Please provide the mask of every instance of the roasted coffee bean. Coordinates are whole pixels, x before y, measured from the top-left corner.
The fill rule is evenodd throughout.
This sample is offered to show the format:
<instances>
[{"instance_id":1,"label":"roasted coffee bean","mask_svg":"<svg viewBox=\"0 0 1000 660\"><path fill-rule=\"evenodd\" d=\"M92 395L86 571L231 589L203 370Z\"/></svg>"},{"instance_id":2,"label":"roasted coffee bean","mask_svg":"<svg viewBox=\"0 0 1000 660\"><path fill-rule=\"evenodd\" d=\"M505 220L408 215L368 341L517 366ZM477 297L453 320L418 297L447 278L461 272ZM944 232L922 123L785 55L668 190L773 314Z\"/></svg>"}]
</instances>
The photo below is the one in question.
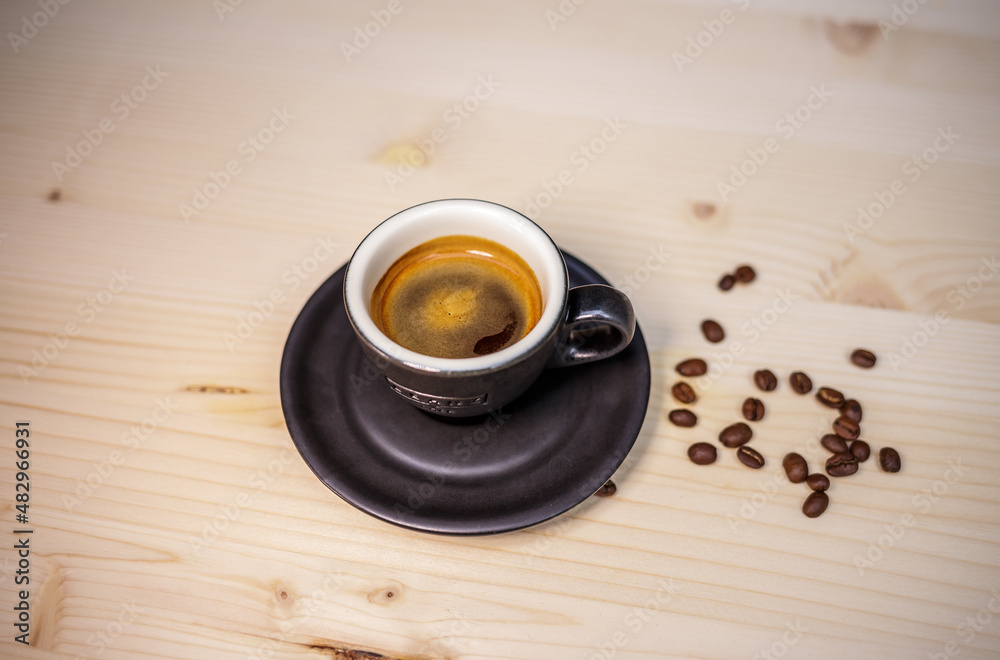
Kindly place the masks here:
<instances>
[{"instance_id":1,"label":"roasted coffee bean","mask_svg":"<svg viewBox=\"0 0 1000 660\"><path fill-rule=\"evenodd\" d=\"M688 383L681 381L672 386L671 391L674 398L683 403L688 404L694 403L697 399L697 396L694 390Z\"/></svg>"},{"instance_id":2,"label":"roasted coffee bean","mask_svg":"<svg viewBox=\"0 0 1000 660\"><path fill-rule=\"evenodd\" d=\"M899 472L901 468L901 460L897 451L890 447L883 447L879 452L879 462L880 466L883 471L892 473Z\"/></svg>"},{"instance_id":3,"label":"roasted coffee bean","mask_svg":"<svg viewBox=\"0 0 1000 660\"><path fill-rule=\"evenodd\" d=\"M669 420L674 424L681 427L692 427L696 425L697 421L697 416L692 411L685 409L676 409L669 411L668 416Z\"/></svg>"},{"instance_id":4,"label":"roasted coffee bean","mask_svg":"<svg viewBox=\"0 0 1000 660\"><path fill-rule=\"evenodd\" d=\"M765 416L765 408L763 403L758 399L750 397L743 402L742 409L742 413L745 419L752 421L759 421Z\"/></svg>"},{"instance_id":5,"label":"roasted coffee bean","mask_svg":"<svg viewBox=\"0 0 1000 660\"><path fill-rule=\"evenodd\" d=\"M854 399L849 399L844 402L840 408L841 414L859 423L862 421L863 411L859 402Z\"/></svg>"},{"instance_id":6,"label":"roasted coffee bean","mask_svg":"<svg viewBox=\"0 0 1000 660\"><path fill-rule=\"evenodd\" d=\"M719 439L720 443L729 448L734 448L742 446L751 439L753 434L751 428L746 424L742 422L738 422L731 425L722 430L719 435Z\"/></svg>"},{"instance_id":7,"label":"roasted coffee bean","mask_svg":"<svg viewBox=\"0 0 1000 660\"><path fill-rule=\"evenodd\" d=\"M860 463L867 461L871 453L871 449L869 444L863 440L858 439L850 443L849 451L856 459Z\"/></svg>"},{"instance_id":8,"label":"roasted coffee bean","mask_svg":"<svg viewBox=\"0 0 1000 660\"><path fill-rule=\"evenodd\" d=\"M827 450L835 454L848 452L849 450L846 440L839 436L834 434L826 434L821 438L820 443Z\"/></svg>"},{"instance_id":9,"label":"roasted coffee bean","mask_svg":"<svg viewBox=\"0 0 1000 660\"><path fill-rule=\"evenodd\" d=\"M802 510L805 515L810 518L815 518L823 514L829 505L829 497L825 491L813 491L806 499L803 505Z\"/></svg>"},{"instance_id":10,"label":"roasted coffee bean","mask_svg":"<svg viewBox=\"0 0 1000 660\"><path fill-rule=\"evenodd\" d=\"M699 442L691 445L688 449L688 457L694 463L700 465L707 465L715 462L717 458L717 451L714 445L706 442Z\"/></svg>"},{"instance_id":11,"label":"roasted coffee bean","mask_svg":"<svg viewBox=\"0 0 1000 660\"><path fill-rule=\"evenodd\" d=\"M810 475L806 478L806 482L809 488L815 491L824 491L830 488L830 482L828 477L820 473L815 473Z\"/></svg>"},{"instance_id":12,"label":"roasted coffee bean","mask_svg":"<svg viewBox=\"0 0 1000 660\"><path fill-rule=\"evenodd\" d=\"M858 463L854 456L849 453L839 453L831 456L826 463L826 471L830 476L835 477L849 476L857 472L858 468Z\"/></svg>"},{"instance_id":13,"label":"roasted coffee bean","mask_svg":"<svg viewBox=\"0 0 1000 660\"><path fill-rule=\"evenodd\" d=\"M853 351L850 357L851 361L856 365L863 368L870 368L874 366L876 362L876 358L875 354L868 350L859 348Z\"/></svg>"},{"instance_id":14,"label":"roasted coffee bean","mask_svg":"<svg viewBox=\"0 0 1000 660\"><path fill-rule=\"evenodd\" d=\"M727 291L733 288L736 282L735 277L731 274L726 274L718 281L718 287L723 291Z\"/></svg>"},{"instance_id":15,"label":"roasted coffee bean","mask_svg":"<svg viewBox=\"0 0 1000 660\"><path fill-rule=\"evenodd\" d=\"M736 453L739 460L746 466L756 469L763 467L765 463L763 456L758 452L748 446L739 446Z\"/></svg>"},{"instance_id":16,"label":"roasted coffee bean","mask_svg":"<svg viewBox=\"0 0 1000 660\"><path fill-rule=\"evenodd\" d=\"M714 343L718 343L724 340L725 336L725 332L719 323L711 319L707 319L701 323L701 330L707 341Z\"/></svg>"},{"instance_id":17,"label":"roasted coffee bean","mask_svg":"<svg viewBox=\"0 0 1000 660\"><path fill-rule=\"evenodd\" d=\"M796 371L790 375L790 384L793 391L799 394L807 394L812 390L813 386L811 379L804 373Z\"/></svg>"},{"instance_id":18,"label":"roasted coffee bean","mask_svg":"<svg viewBox=\"0 0 1000 660\"><path fill-rule=\"evenodd\" d=\"M817 392L816 397L820 402L829 407L838 408L843 405L845 398L841 392L835 389L827 387L821 387Z\"/></svg>"},{"instance_id":19,"label":"roasted coffee bean","mask_svg":"<svg viewBox=\"0 0 1000 660\"><path fill-rule=\"evenodd\" d=\"M742 265L736 269L734 274L737 281L741 283L748 283L753 281L756 275L754 269L748 265Z\"/></svg>"},{"instance_id":20,"label":"roasted coffee bean","mask_svg":"<svg viewBox=\"0 0 1000 660\"><path fill-rule=\"evenodd\" d=\"M612 480L608 480L604 485L595 492L595 495L599 497L609 497L614 495L617 491L617 486Z\"/></svg>"},{"instance_id":21,"label":"roasted coffee bean","mask_svg":"<svg viewBox=\"0 0 1000 660\"><path fill-rule=\"evenodd\" d=\"M688 377L704 375L707 371L707 364L704 359L696 358L691 358L678 363L675 368L678 373Z\"/></svg>"},{"instance_id":22,"label":"roasted coffee bean","mask_svg":"<svg viewBox=\"0 0 1000 660\"><path fill-rule=\"evenodd\" d=\"M763 391L773 391L777 386L778 382L776 377L773 372L767 369L764 369L756 371L753 378L757 387Z\"/></svg>"},{"instance_id":23,"label":"roasted coffee bean","mask_svg":"<svg viewBox=\"0 0 1000 660\"><path fill-rule=\"evenodd\" d=\"M786 455L783 460L782 464L789 481L793 483L800 483L806 479L808 474L808 468L806 460L800 454L792 452Z\"/></svg>"},{"instance_id":24,"label":"roasted coffee bean","mask_svg":"<svg viewBox=\"0 0 1000 660\"><path fill-rule=\"evenodd\" d=\"M848 440L853 440L858 438L860 434L860 425L855 421L847 416L841 415L832 424L833 431L839 436Z\"/></svg>"}]
</instances>

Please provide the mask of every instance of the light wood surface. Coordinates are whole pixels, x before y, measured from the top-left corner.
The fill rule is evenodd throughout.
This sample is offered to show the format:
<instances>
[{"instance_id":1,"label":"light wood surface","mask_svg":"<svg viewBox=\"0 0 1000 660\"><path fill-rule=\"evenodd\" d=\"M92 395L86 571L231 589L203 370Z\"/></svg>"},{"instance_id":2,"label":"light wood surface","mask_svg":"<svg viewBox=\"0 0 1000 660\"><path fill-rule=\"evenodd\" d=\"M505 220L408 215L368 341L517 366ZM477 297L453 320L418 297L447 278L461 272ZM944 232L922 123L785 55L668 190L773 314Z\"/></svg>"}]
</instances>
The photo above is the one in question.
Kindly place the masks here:
<instances>
[{"instance_id":1,"label":"light wood surface","mask_svg":"<svg viewBox=\"0 0 1000 660\"><path fill-rule=\"evenodd\" d=\"M341 3L244 1L219 15L220 2L70 2L46 19L38 3L19 0L0 4L0 278L0 460L2 656L22 658L652 658L990 658L1000 656L1000 280L994 266L1000 243L1000 11L994 2L732 2L392 2ZM619 490L528 530L489 537L441 538L385 525L340 500L315 478L296 452L279 409L278 368L285 336L306 299L376 222L413 203L454 196L485 198L528 212L562 245L631 293L650 350L654 387L644 428L615 479ZM863 401L865 438L900 450L904 470L886 475L868 461L857 475L833 483L830 509L817 520L801 515L806 488L781 474L780 457L797 448L818 468L831 411L790 391L786 376L798 369ZM753 442L769 462L760 472L747 469L726 449L711 467L690 464L685 448L734 422L761 366L779 374ZM31 648L15 642L15 429L19 420L31 421ZM717 363L695 404L698 426L680 430L666 421L676 362L694 355ZM757 280L723 295L714 283L741 262L757 268ZM181 209L195 199L232 160L229 182L196 216ZM741 186L729 179L750 151L768 158ZM697 328L708 316L722 322L729 337L709 346ZM879 354L877 367L863 372L846 358L859 345ZM885 214L859 226L858 209L885 200L897 182ZM89 135L100 142L72 168L66 154ZM375 36L354 54L343 51L367 24ZM22 43L6 34L27 31L24 21L46 23ZM903 5L915 11L896 31L886 28ZM689 38L708 44L685 64ZM563 170L573 179L546 204ZM931 148L925 170L906 163ZM799 128L782 118L800 111Z\"/></svg>"}]
</instances>

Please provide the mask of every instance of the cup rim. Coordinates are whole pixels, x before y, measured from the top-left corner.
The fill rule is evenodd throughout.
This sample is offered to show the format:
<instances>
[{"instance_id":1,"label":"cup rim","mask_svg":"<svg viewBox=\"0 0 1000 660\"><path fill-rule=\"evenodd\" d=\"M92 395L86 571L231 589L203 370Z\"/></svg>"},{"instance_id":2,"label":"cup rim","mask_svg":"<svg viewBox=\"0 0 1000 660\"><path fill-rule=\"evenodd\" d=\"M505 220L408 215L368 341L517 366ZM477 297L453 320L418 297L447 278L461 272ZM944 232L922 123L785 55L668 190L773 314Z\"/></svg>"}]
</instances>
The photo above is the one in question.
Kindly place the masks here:
<instances>
[{"instance_id":1,"label":"cup rim","mask_svg":"<svg viewBox=\"0 0 1000 660\"><path fill-rule=\"evenodd\" d=\"M361 339L394 362L414 370L430 373L460 373L464 375L501 369L529 357L554 334L562 320L568 295L568 275L562 254L552 238L539 225L516 210L498 203L472 198L446 198L417 204L392 214L371 230L358 245L347 265L344 280L344 300L349 320ZM497 217L506 216L509 223L519 232L529 232L538 242L548 273L549 287L543 294L545 301L542 315L527 335L508 347L487 355L468 358L443 358L422 354L402 346L391 340L376 326L369 313L369 301L364 299L361 279L366 263L400 225L426 221L420 213L432 205L451 206L464 203L485 209Z\"/></svg>"}]
</instances>

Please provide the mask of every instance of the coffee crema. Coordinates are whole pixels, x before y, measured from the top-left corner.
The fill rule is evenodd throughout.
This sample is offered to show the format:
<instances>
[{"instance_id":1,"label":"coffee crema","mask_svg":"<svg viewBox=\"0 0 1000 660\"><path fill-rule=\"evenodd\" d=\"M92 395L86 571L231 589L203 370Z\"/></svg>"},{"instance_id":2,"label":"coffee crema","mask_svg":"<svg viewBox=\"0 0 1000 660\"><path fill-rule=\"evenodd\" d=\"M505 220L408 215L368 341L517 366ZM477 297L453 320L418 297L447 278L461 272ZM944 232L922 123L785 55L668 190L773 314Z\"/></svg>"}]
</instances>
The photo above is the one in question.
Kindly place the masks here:
<instances>
[{"instance_id":1,"label":"coffee crema","mask_svg":"<svg viewBox=\"0 0 1000 660\"><path fill-rule=\"evenodd\" d=\"M461 359L490 354L513 344L525 336L539 320L542 310L542 293L534 272L520 256L505 246L485 238L463 235L449 235L429 240L408 251L393 263L374 288L370 304L371 316L376 325L389 339L415 352L436 357Z\"/></svg>"}]
</instances>

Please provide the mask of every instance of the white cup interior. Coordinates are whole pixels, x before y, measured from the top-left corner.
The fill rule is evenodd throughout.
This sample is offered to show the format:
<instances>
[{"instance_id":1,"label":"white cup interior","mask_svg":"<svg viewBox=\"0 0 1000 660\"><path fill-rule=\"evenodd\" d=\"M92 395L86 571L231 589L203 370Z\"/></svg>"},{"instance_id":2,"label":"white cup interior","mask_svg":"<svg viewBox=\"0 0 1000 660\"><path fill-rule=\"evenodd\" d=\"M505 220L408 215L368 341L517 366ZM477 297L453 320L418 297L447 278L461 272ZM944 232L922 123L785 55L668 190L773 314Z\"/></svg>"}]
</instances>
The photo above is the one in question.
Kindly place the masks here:
<instances>
[{"instance_id":1,"label":"white cup interior","mask_svg":"<svg viewBox=\"0 0 1000 660\"><path fill-rule=\"evenodd\" d=\"M400 212L381 223L361 242L351 259L345 277L345 302L354 327L379 350L416 368L431 371L475 371L491 369L516 360L539 344L560 322L568 286L563 259L554 242L540 227L522 215L504 206L479 200L452 199L423 203ZM371 295L382 276L397 259L412 248L433 238L456 234L479 236L503 244L521 256L534 272L542 291L543 311L538 323L525 337L510 346L489 355L458 359L442 358L420 354L396 344L380 331L370 317Z\"/></svg>"}]
</instances>

